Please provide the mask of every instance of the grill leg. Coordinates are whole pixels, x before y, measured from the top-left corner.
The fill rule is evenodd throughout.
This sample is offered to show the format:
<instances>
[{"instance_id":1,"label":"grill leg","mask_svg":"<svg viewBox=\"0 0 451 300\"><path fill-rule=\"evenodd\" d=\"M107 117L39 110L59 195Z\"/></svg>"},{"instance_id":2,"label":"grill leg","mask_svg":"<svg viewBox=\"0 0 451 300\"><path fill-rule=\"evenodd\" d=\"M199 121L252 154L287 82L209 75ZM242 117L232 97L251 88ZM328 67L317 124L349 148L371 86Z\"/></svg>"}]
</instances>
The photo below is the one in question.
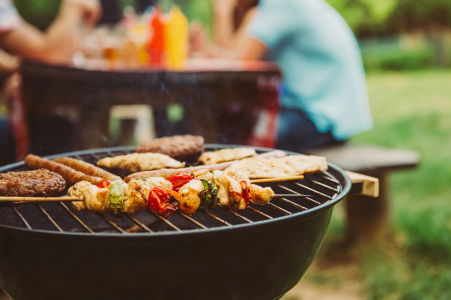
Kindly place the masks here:
<instances>
[{"instance_id":1,"label":"grill leg","mask_svg":"<svg viewBox=\"0 0 451 300\"><path fill-rule=\"evenodd\" d=\"M389 195L388 172L378 172L372 174L368 173L364 174L378 178L380 183L380 196L377 198L372 198L367 196L357 195L351 195L347 197L346 206L347 219L346 220L346 241L350 243L368 243L385 240L390 237L392 233L391 222L389 214Z\"/></svg>"}]
</instances>

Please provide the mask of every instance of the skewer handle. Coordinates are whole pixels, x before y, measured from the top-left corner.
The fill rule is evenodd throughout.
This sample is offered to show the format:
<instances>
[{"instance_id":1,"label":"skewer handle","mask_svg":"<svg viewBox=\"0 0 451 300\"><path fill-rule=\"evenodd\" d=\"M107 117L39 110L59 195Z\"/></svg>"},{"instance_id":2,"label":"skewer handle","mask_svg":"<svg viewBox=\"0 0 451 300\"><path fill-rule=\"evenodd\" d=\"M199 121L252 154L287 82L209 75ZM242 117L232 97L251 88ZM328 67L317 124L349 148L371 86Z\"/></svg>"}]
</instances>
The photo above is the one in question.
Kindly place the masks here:
<instances>
[{"instance_id":1,"label":"skewer handle","mask_svg":"<svg viewBox=\"0 0 451 300\"><path fill-rule=\"evenodd\" d=\"M346 171L347 175L350 177L352 184L357 186L357 185L361 184L361 190L359 194L363 195L377 198L379 195L379 179L365 175L348 171Z\"/></svg>"}]
</instances>

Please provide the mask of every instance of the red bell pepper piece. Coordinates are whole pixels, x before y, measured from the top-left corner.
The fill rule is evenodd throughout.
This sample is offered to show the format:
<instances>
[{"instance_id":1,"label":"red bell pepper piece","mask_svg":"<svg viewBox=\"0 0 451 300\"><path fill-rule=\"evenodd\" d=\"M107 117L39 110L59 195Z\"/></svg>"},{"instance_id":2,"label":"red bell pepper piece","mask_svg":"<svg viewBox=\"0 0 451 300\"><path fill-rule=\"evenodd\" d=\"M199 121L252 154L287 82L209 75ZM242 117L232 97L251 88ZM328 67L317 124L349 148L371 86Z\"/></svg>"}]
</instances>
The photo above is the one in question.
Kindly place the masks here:
<instances>
[{"instance_id":1,"label":"red bell pepper piece","mask_svg":"<svg viewBox=\"0 0 451 300\"><path fill-rule=\"evenodd\" d=\"M242 190L242 196L245 201L247 207L249 204L250 199L248 186L246 182L246 181L241 181L240 183Z\"/></svg>"},{"instance_id":2,"label":"red bell pepper piece","mask_svg":"<svg viewBox=\"0 0 451 300\"><path fill-rule=\"evenodd\" d=\"M157 213L165 217L169 217L177 210L178 206L178 201L171 201L171 196L178 200L178 193L168 189L161 187L153 187L150 192L148 199L149 199L148 203L148 207L152 212Z\"/></svg>"},{"instance_id":3,"label":"red bell pepper piece","mask_svg":"<svg viewBox=\"0 0 451 300\"><path fill-rule=\"evenodd\" d=\"M167 180L171 182L173 186L173 190L177 192L179 191L179 189L187 183L194 179L195 178L191 175L186 173L178 173L167 178Z\"/></svg>"},{"instance_id":4,"label":"red bell pepper piece","mask_svg":"<svg viewBox=\"0 0 451 300\"><path fill-rule=\"evenodd\" d=\"M105 180L102 180L100 184L97 186L100 188L105 188L109 187L110 183L108 180L104 179Z\"/></svg>"}]
</instances>

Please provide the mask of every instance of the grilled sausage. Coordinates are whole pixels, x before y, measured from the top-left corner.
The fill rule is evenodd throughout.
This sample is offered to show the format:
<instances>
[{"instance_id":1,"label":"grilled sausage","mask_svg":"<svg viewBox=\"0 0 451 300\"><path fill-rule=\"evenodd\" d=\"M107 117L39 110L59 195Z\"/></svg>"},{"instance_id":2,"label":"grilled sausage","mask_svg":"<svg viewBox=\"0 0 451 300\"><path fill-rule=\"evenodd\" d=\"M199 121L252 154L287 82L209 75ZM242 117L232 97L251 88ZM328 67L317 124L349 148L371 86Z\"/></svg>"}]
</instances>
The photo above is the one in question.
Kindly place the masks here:
<instances>
[{"instance_id":1,"label":"grilled sausage","mask_svg":"<svg viewBox=\"0 0 451 300\"><path fill-rule=\"evenodd\" d=\"M72 185L80 181L87 181L94 185L99 185L103 178L91 176L75 170L65 165L31 154L28 154L25 159L25 163L31 168L35 169L44 168L52 171L61 175L68 183Z\"/></svg>"},{"instance_id":2,"label":"grilled sausage","mask_svg":"<svg viewBox=\"0 0 451 300\"><path fill-rule=\"evenodd\" d=\"M199 170L208 169L209 171L218 170L223 170L229 167L237 161L233 161L231 162L227 162L223 163L204 166L191 167L178 169L163 169L152 171L147 171L135 173L128 176L123 181L128 182L131 180L144 177L162 177L166 178L172 175L180 173L192 173ZM261 158L282 157L286 156L285 152L278 150L273 151L255 156Z\"/></svg>"},{"instance_id":3,"label":"grilled sausage","mask_svg":"<svg viewBox=\"0 0 451 300\"><path fill-rule=\"evenodd\" d=\"M76 159L68 157L59 157L61 158L56 158L52 160L55 162L60 163L70 167L76 170L84 173L88 175L99 177L112 181L116 180L121 179L120 177L98 167L88 163L81 160Z\"/></svg>"}]
</instances>

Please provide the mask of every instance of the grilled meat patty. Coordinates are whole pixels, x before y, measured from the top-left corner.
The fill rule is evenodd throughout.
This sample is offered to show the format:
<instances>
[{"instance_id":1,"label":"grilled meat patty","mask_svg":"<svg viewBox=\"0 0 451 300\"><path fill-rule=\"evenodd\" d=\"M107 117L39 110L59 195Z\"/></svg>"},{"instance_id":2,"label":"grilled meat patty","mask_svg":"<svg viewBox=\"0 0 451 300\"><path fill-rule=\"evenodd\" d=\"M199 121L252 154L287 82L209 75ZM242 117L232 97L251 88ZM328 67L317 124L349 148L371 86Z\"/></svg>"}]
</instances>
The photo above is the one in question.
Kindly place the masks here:
<instances>
[{"instance_id":1,"label":"grilled meat patty","mask_svg":"<svg viewBox=\"0 0 451 300\"><path fill-rule=\"evenodd\" d=\"M66 185L66 183L62 176L46 169L37 169L39 170L4 173L0 174L0 195L3 196L53 196L63 191Z\"/></svg>"},{"instance_id":2,"label":"grilled meat patty","mask_svg":"<svg viewBox=\"0 0 451 300\"><path fill-rule=\"evenodd\" d=\"M161 138L152 140L139 145L136 150L136 152L141 153L151 152L165 154L173 158L180 159L186 158L186 157L203 152L204 148L204 140L202 136L184 135L177 135L179 136L165 137Z\"/></svg>"}]
</instances>

